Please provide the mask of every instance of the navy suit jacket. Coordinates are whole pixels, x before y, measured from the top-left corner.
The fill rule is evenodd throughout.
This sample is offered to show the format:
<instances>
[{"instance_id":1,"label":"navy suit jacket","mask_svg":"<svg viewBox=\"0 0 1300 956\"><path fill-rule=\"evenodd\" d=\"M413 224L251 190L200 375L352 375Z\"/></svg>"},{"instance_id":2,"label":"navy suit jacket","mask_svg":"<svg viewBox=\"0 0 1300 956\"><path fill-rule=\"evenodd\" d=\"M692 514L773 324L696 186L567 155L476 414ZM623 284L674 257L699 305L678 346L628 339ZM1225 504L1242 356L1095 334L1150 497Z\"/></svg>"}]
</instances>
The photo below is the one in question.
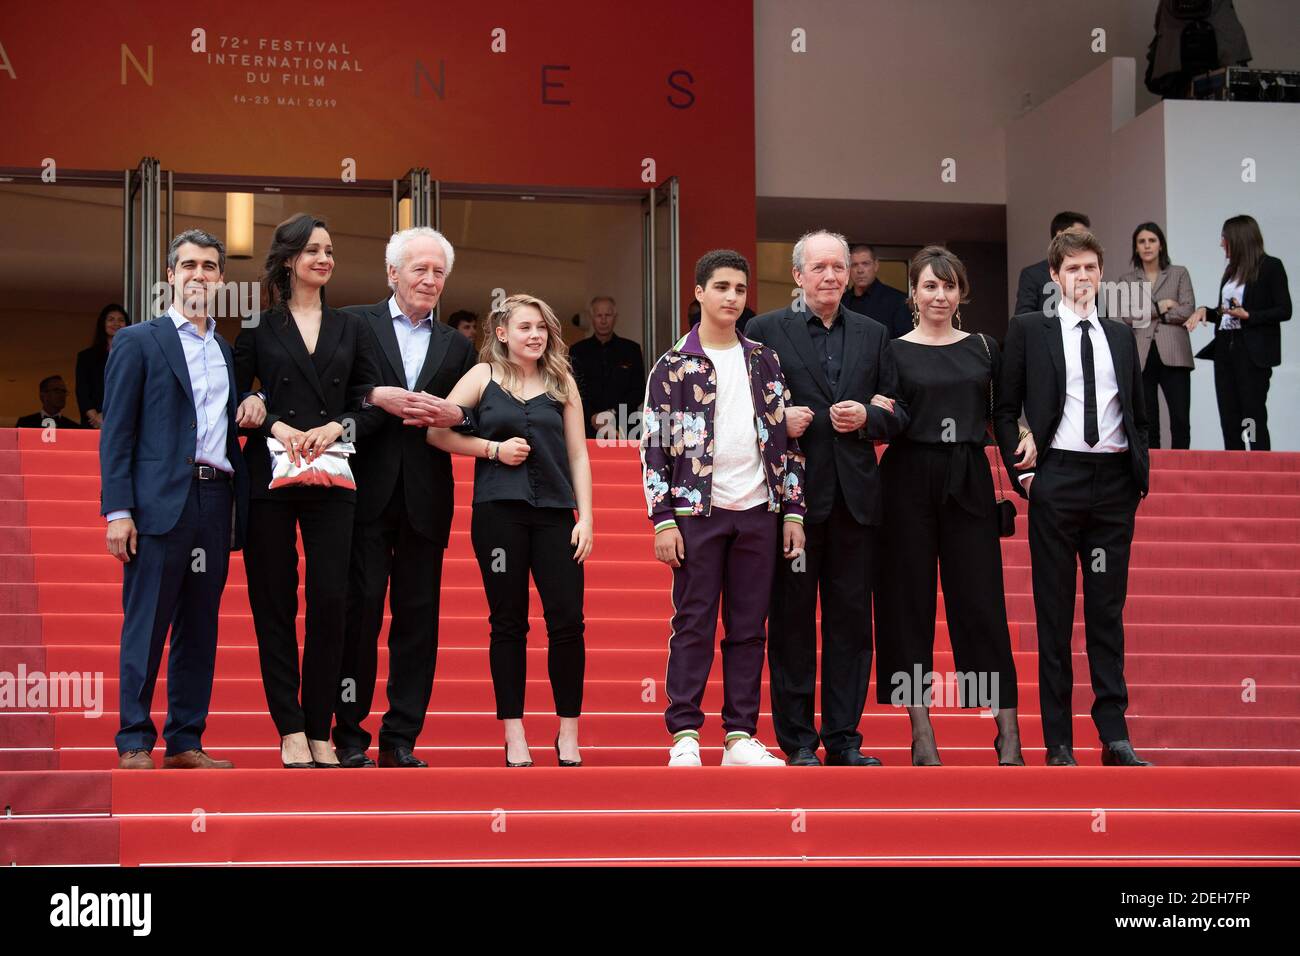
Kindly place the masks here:
<instances>
[{"instance_id":1,"label":"navy suit jacket","mask_svg":"<svg viewBox=\"0 0 1300 956\"><path fill-rule=\"evenodd\" d=\"M100 433L101 515L129 508L139 534L160 535L173 530L182 513L192 486L197 422L190 376L179 334L170 316L123 328L116 334L105 372L103 423ZM239 445L236 421L237 395L233 354L230 345L217 334L217 340L227 364L230 390L227 405L227 456L234 469L234 512L232 550L242 548L248 500L248 476Z\"/></svg>"}]
</instances>

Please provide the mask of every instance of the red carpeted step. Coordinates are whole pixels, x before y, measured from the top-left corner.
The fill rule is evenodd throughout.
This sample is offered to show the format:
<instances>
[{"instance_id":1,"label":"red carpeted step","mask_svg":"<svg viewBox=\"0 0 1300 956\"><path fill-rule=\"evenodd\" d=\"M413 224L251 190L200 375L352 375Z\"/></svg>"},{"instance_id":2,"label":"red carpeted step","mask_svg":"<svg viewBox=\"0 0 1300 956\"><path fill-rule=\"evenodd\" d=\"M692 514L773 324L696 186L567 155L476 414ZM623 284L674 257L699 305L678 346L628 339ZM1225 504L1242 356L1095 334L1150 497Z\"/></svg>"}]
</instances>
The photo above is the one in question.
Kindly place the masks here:
<instances>
[{"instance_id":1,"label":"red carpeted step","mask_svg":"<svg viewBox=\"0 0 1300 956\"><path fill-rule=\"evenodd\" d=\"M1125 630L1126 652L1139 650L1154 653L1292 654L1300 648L1300 626L1294 624L1280 625L1242 625L1227 623L1207 623L1131 622L1126 612ZM1031 650L1037 648L1037 624L1031 619L1019 625L1020 647ZM1077 651L1084 648L1085 630L1082 622L1076 621L1072 634L1072 648Z\"/></svg>"},{"instance_id":2,"label":"red carpeted step","mask_svg":"<svg viewBox=\"0 0 1300 956\"><path fill-rule=\"evenodd\" d=\"M504 772L477 769L375 770L340 775L327 789L311 776L275 770L201 771L157 775L124 771L91 775L112 779L112 809L115 814L190 814L197 805L210 814L310 811L345 813L360 806L378 812L413 812L508 807L512 810L604 809L621 805L634 790L643 809L696 810L723 806L902 809L1075 809L1083 807L1171 810L1201 809L1213 805L1240 810L1300 810L1300 775L1295 770L1242 768L1218 772L1197 768L1153 768L1137 775L1113 768L965 768L953 771L939 788L927 768L889 768L864 789L860 775L875 771L859 768L823 768L806 773L797 767L764 779L738 778L731 768L668 769L594 768L580 780L560 773L561 768L536 768L525 789ZM1062 772L1071 773L1071 787L1060 786Z\"/></svg>"},{"instance_id":3,"label":"red carpeted step","mask_svg":"<svg viewBox=\"0 0 1300 956\"><path fill-rule=\"evenodd\" d=\"M792 861L853 858L882 862L921 857L956 862L975 857L1009 860L1030 857L1134 860L1155 855L1166 856L1174 845L1183 858L1298 858L1293 848L1300 839L1300 819L1286 813L1106 810L1101 831L1093 809L1037 812L878 812L850 809L823 811L800 809L710 811L672 815L620 812L591 813L523 812L489 808L477 813L360 816L330 815L295 817L207 815L201 832L196 833L191 816L121 818L121 860L126 865L185 861L209 863L396 860L419 861L568 861L654 859L692 861L762 858Z\"/></svg>"},{"instance_id":4,"label":"red carpeted step","mask_svg":"<svg viewBox=\"0 0 1300 956\"><path fill-rule=\"evenodd\" d=\"M0 748L0 772L33 772L56 771L60 768L59 752L49 747L43 748ZM91 751L85 752L96 754L95 760L79 769L99 769L117 765L117 757L115 749L107 748L101 752Z\"/></svg>"},{"instance_id":5,"label":"red carpeted step","mask_svg":"<svg viewBox=\"0 0 1300 956\"><path fill-rule=\"evenodd\" d=\"M0 814L21 816L59 814L109 813L112 806L111 778L109 774L80 771L76 772L0 772Z\"/></svg>"},{"instance_id":6,"label":"red carpeted step","mask_svg":"<svg viewBox=\"0 0 1300 956\"><path fill-rule=\"evenodd\" d=\"M1300 749L1171 747L1153 748L1139 744L1139 751L1161 767L1300 767ZM585 769L640 767L665 767L669 749L667 744L643 747L596 747L583 743ZM451 747L417 746L416 754L435 768L504 768L500 740L480 747ZM118 756L110 741L107 746L46 751L59 759L38 769L59 766L65 769L108 770L117 767ZM213 751L215 756L233 760L238 768L280 769L278 742L255 747L223 747ZM995 759L990 742L982 746L960 747L941 743L942 758L946 767L993 767ZM905 742L897 745L868 745L863 750L880 758L888 769L910 766L909 748ZM1084 741L1076 741L1075 754L1082 767L1100 767L1095 738L1090 748ZM705 766L718 766L722 752L720 740L715 743L705 742L701 748ZM538 767L556 767L554 753L543 744L531 750ZM1024 746L1025 759L1030 766L1043 767L1046 756L1043 747ZM5 764L9 751L0 750L0 769L19 769ZM161 768L163 749L160 741L152 756ZM377 760L377 751L372 745L370 756ZM158 771L174 775L178 771Z\"/></svg>"},{"instance_id":7,"label":"red carpeted step","mask_svg":"<svg viewBox=\"0 0 1300 956\"><path fill-rule=\"evenodd\" d=\"M105 817L97 819L52 819L0 821L0 865L11 866L115 865L120 861L119 820Z\"/></svg>"},{"instance_id":8,"label":"red carpeted step","mask_svg":"<svg viewBox=\"0 0 1300 956\"><path fill-rule=\"evenodd\" d=\"M1244 745L1276 749L1293 749L1300 738L1300 718L1280 717L1131 716L1127 722L1137 746L1186 747L1191 740L1209 749ZM662 744L666 737L662 709L640 713L585 713L582 725L583 741L598 746L652 746ZM500 727L493 715L491 698L487 698L476 713L429 713L424 732L428 740L466 746L500 745ZM272 723L264 707L249 713L211 713L203 743L208 748L279 745ZM933 721L940 745L989 747L996 732L992 719L973 711L936 711ZM116 731L116 723L107 712L101 719L88 719L77 713L54 714L54 747L105 747ZM903 746L911 739L908 723L897 715L868 713L861 719L860 730L868 747L873 744ZM1087 715L1076 714L1073 722L1076 741L1095 740L1096 731ZM527 714L525 723L553 728L557 719L549 705ZM18 739L19 728L7 729L9 724L32 718L0 714L0 747L8 739ZM1026 745L1041 745L1043 731L1036 721L1024 720L1020 728ZM759 719L758 736L770 743L775 740L769 713L764 712ZM722 736L718 719L710 714L701 733ZM154 698L154 722L163 726L165 701ZM721 703L705 697L706 709Z\"/></svg>"}]
</instances>

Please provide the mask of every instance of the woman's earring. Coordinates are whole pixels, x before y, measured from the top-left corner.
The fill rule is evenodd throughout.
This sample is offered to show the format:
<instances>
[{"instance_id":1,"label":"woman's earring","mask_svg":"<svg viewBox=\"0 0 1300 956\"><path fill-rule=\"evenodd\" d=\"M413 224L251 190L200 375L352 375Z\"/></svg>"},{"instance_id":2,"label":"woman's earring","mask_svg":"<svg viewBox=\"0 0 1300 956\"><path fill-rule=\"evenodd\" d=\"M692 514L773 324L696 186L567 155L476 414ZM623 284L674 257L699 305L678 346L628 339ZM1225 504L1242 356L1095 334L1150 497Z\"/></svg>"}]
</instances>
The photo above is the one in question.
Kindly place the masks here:
<instances>
[{"instance_id":1,"label":"woman's earring","mask_svg":"<svg viewBox=\"0 0 1300 956\"><path fill-rule=\"evenodd\" d=\"M914 328L919 327L920 320L920 316L919 309L914 306L912 313L912 320Z\"/></svg>"},{"instance_id":2,"label":"woman's earring","mask_svg":"<svg viewBox=\"0 0 1300 956\"><path fill-rule=\"evenodd\" d=\"M957 330L961 330L960 310L956 310L954 314L953 320Z\"/></svg>"}]
</instances>

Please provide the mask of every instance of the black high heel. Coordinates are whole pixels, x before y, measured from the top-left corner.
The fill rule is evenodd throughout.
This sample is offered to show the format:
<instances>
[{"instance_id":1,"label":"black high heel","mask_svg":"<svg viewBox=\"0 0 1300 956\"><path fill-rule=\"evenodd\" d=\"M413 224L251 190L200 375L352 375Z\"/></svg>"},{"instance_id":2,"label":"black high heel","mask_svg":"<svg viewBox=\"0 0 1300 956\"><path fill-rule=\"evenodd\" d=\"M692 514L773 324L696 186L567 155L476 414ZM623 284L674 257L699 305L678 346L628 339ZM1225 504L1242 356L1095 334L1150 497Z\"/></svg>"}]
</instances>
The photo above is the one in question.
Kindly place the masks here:
<instances>
[{"instance_id":1,"label":"black high heel","mask_svg":"<svg viewBox=\"0 0 1300 956\"><path fill-rule=\"evenodd\" d=\"M314 768L315 764L313 760L309 760L305 762L285 762L283 757L284 749L284 741L282 737L281 753L282 765L285 769L307 769Z\"/></svg>"},{"instance_id":2,"label":"black high heel","mask_svg":"<svg viewBox=\"0 0 1300 956\"><path fill-rule=\"evenodd\" d=\"M558 731L555 740L555 749L559 766L566 767L579 767L583 765L583 761L580 759L576 761L566 760L560 757L560 750L558 742Z\"/></svg>"},{"instance_id":3,"label":"black high heel","mask_svg":"<svg viewBox=\"0 0 1300 956\"><path fill-rule=\"evenodd\" d=\"M1018 760L1014 761L1003 761L1000 749L1001 735L1000 733L995 737L994 744L995 752L998 757L998 766L1025 766L1024 760L1022 754L1018 754Z\"/></svg>"},{"instance_id":4,"label":"black high heel","mask_svg":"<svg viewBox=\"0 0 1300 956\"><path fill-rule=\"evenodd\" d=\"M504 748L506 755L506 766L511 768L522 767L529 767L533 766L533 761L530 759L523 762L510 762L508 754L508 744L504 744Z\"/></svg>"}]
</instances>

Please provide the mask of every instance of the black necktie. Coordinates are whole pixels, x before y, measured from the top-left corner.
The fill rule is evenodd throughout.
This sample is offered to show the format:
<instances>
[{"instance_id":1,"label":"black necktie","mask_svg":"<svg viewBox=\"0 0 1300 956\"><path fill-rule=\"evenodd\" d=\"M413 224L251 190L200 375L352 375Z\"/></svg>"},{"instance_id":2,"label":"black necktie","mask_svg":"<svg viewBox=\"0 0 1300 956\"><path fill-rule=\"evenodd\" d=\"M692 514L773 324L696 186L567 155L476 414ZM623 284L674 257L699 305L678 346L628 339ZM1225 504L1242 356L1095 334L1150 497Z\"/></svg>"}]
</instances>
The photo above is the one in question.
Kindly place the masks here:
<instances>
[{"instance_id":1,"label":"black necktie","mask_svg":"<svg viewBox=\"0 0 1300 956\"><path fill-rule=\"evenodd\" d=\"M1081 331L1081 356L1084 385L1084 440L1089 447L1095 446L1099 441L1094 353L1090 337L1091 321L1084 319L1078 324Z\"/></svg>"}]
</instances>

